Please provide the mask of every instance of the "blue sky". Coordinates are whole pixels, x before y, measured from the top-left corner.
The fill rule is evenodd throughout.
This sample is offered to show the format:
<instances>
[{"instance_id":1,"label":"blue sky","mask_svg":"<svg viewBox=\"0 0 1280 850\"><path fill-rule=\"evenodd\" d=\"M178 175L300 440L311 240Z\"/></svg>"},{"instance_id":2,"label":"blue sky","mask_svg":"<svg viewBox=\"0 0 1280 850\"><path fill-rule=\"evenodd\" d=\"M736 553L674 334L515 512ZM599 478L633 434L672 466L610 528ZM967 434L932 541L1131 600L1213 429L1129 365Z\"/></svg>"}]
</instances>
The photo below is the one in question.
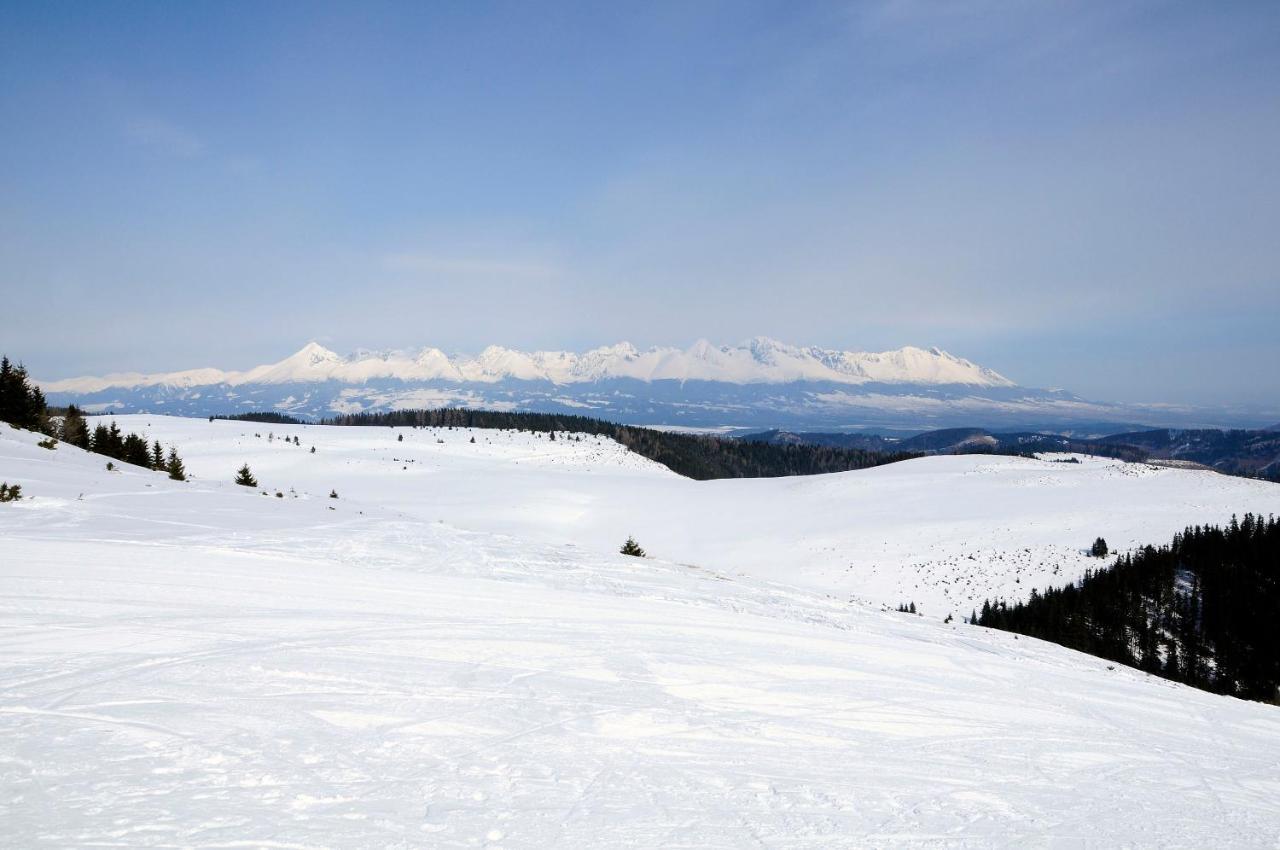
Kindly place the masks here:
<instances>
[{"instance_id":1,"label":"blue sky","mask_svg":"<svg viewBox=\"0 0 1280 850\"><path fill-rule=\"evenodd\" d=\"M715 3L666 4L7 3L0 5L0 274L0 346L43 376L216 365L237 368L280 358L314 338L343 353L358 347L579 348L625 339L642 346L770 335L790 342L866 350L936 344L1035 386L1063 386L1102 400L1275 404L1280 376L1280 3L1022 2Z\"/></svg>"}]
</instances>

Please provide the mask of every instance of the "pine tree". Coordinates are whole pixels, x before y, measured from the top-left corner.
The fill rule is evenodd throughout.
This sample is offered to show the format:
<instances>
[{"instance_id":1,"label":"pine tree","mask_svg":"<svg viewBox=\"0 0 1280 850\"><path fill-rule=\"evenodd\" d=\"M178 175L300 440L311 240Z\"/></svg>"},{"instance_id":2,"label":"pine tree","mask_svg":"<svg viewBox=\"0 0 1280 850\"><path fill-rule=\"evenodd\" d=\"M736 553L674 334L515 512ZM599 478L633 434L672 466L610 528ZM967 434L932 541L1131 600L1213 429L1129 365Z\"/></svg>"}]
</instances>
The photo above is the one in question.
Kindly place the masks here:
<instances>
[{"instance_id":1,"label":"pine tree","mask_svg":"<svg viewBox=\"0 0 1280 850\"><path fill-rule=\"evenodd\" d=\"M186 480L185 468L174 447L170 447L165 468L168 473L168 477L173 480L182 481Z\"/></svg>"},{"instance_id":2,"label":"pine tree","mask_svg":"<svg viewBox=\"0 0 1280 850\"><path fill-rule=\"evenodd\" d=\"M117 460L124 460L125 456L124 441L117 423L113 419L106 431L105 448L99 449L96 444L94 450L99 453L105 454Z\"/></svg>"},{"instance_id":3,"label":"pine tree","mask_svg":"<svg viewBox=\"0 0 1280 850\"><path fill-rule=\"evenodd\" d=\"M135 433L130 433L124 438L123 447L123 460L131 464L150 469L152 465L151 451L144 439Z\"/></svg>"},{"instance_id":4,"label":"pine tree","mask_svg":"<svg viewBox=\"0 0 1280 850\"><path fill-rule=\"evenodd\" d=\"M1104 558L1108 556L1109 550L1107 543L1102 537L1098 537L1093 544L1090 550L1091 557Z\"/></svg>"},{"instance_id":5,"label":"pine tree","mask_svg":"<svg viewBox=\"0 0 1280 850\"><path fill-rule=\"evenodd\" d=\"M158 471L166 469L165 456L160 442L156 440L153 445L152 450L152 461L151 468Z\"/></svg>"},{"instance_id":6,"label":"pine tree","mask_svg":"<svg viewBox=\"0 0 1280 850\"><path fill-rule=\"evenodd\" d=\"M7 422L19 428L47 433L52 433L49 423L45 401L42 391L33 383L29 382L25 366L11 364L7 357L0 357L0 421Z\"/></svg>"},{"instance_id":7,"label":"pine tree","mask_svg":"<svg viewBox=\"0 0 1280 850\"><path fill-rule=\"evenodd\" d=\"M329 496L329 498L334 499L338 499L339 497L336 489L331 489Z\"/></svg>"},{"instance_id":8,"label":"pine tree","mask_svg":"<svg viewBox=\"0 0 1280 850\"><path fill-rule=\"evenodd\" d=\"M258 487L258 481L253 475L247 463L238 470L234 483L242 486L251 487Z\"/></svg>"},{"instance_id":9,"label":"pine tree","mask_svg":"<svg viewBox=\"0 0 1280 850\"><path fill-rule=\"evenodd\" d=\"M63 417L61 427L61 438L64 442L82 449L88 449L90 445L88 428L87 423L82 413L76 405L70 404Z\"/></svg>"},{"instance_id":10,"label":"pine tree","mask_svg":"<svg viewBox=\"0 0 1280 850\"><path fill-rule=\"evenodd\" d=\"M633 537L629 536L621 548L620 553L625 555L642 558L646 556L645 550L639 546Z\"/></svg>"}]
</instances>

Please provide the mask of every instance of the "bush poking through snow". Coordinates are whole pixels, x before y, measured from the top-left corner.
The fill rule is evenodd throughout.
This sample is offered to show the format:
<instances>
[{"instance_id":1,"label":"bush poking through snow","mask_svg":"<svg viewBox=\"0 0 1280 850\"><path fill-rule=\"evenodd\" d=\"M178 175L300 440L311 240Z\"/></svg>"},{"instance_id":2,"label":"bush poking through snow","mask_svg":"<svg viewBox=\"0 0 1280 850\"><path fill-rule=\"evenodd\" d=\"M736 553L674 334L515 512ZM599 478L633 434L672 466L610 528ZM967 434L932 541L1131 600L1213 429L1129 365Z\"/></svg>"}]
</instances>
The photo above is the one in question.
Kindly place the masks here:
<instances>
[{"instance_id":1,"label":"bush poking through snow","mask_svg":"<svg viewBox=\"0 0 1280 850\"><path fill-rule=\"evenodd\" d=\"M636 557L646 557L645 550L637 543L633 537L629 536L625 542L619 550L621 554Z\"/></svg>"},{"instance_id":2,"label":"bush poking through snow","mask_svg":"<svg viewBox=\"0 0 1280 850\"><path fill-rule=\"evenodd\" d=\"M339 497L336 489L331 489L329 496L329 498L334 499L338 499Z\"/></svg>"},{"instance_id":3,"label":"bush poking through snow","mask_svg":"<svg viewBox=\"0 0 1280 850\"><path fill-rule=\"evenodd\" d=\"M37 446L41 448L52 450L56 449L57 442L54 438L50 437L38 442Z\"/></svg>"},{"instance_id":4,"label":"bush poking through snow","mask_svg":"<svg viewBox=\"0 0 1280 850\"><path fill-rule=\"evenodd\" d=\"M0 503L16 501L21 500L21 486L17 484L10 485L6 482L0 484Z\"/></svg>"}]
</instances>

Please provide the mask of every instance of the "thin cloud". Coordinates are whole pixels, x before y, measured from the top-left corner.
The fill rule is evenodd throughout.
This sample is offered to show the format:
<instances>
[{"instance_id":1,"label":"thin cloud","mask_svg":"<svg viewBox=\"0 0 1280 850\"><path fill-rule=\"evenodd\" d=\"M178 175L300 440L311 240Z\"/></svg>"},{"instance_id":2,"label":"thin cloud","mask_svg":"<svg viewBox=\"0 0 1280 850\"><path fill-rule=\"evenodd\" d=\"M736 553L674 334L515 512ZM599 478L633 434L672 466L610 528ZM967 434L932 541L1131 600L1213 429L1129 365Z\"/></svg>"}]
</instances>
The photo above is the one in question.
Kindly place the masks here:
<instances>
[{"instance_id":1,"label":"thin cloud","mask_svg":"<svg viewBox=\"0 0 1280 850\"><path fill-rule=\"evenodd\" d=\"M203 155L207 149L205 142L195 134L165 119L155 116L139 116L128 121L124 128L125 135L134 142L156 152L171 156L190 159Z\"/></svg>"},{"instance_id":2,"label":"thin cloud","mask_svg":"<svg viewBox=\"0 0 1280 850\"><path fill-rule=\"evenodd\" d=\"M538 261L444 256L427 254L400 253L383 257L383 265L391 271L405 271L424 274L437 275L535 280L545 280L559 277L562 271L555 266Z\"/></svg>"}]
</instances>

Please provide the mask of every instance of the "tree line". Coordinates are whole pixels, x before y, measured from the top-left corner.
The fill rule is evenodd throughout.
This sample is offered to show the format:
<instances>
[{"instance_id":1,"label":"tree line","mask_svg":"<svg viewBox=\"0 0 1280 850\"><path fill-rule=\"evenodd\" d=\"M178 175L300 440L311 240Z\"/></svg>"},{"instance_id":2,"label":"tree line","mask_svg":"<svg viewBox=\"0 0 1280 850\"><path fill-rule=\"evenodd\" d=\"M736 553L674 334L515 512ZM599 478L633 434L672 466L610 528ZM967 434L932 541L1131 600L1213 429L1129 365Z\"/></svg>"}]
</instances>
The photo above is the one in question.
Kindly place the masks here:
<instances>
[{"instance_id":1,"label":"tree line","mask_svg":"<svg viewBox=\"0 0 1280 850\"><path fill-rule=\"evenodd\" d=\"M1225 526L1190 526L1166 545L1119 556L1111 567L1089 572L1077 583L1032 594L1028 601L1012 605L988 600L973 618L980 625L1040 638L1206 690L1261 701L1280 702L1280 519L1247 514Z\"/></svg>"},{"instance_id":2,"label":"tree line","mask_svg":"<svg viewBox=\"0 0 1280 850\"><path fill-rule=\"evenodd\" d=\"M552 413L494 411L459 408L442 408L346 414L322 420L322 425L504 429L545 433L572 432L609 437L638 454L664 465L680 475L699 480L821 474L863 469L920 456L904 452L885 452L812 445L779 445L733 440L712 436L669 432L619 424L583 416Z\"/></svg>"},{"instance_id":3,"label":"tree line","mask_svg":"<svg viewBox=\"0 0 1280 850\"><path fill-rule=\"evenodd\" d=\"M238 421L273 424L300 425L308 424L306 422L290 415L271 411L264 411L260 412L250 412L226 415L216 415L208 417L210 422L217 420Z\"/></svg>"},{"instance_id":4,"label":"tree line","mask_svg":"<svg viewBox=\"0 0 1280 850\"><path fill-rule=\"evenodd\" d=\"M73 404L60 411L49 408L40 389L33 383L22 365L13 365L6 356L0 358L0 420L19 428L44 434L51 439L40 442L41 447L55 448L57 440L107 457L113 460L167 473L172 480L186 480L185 466L175 447L171 446L166 451L159 441L149 444L145 437L134 433L124 434L113 420L109 425L100 423L91 429L82 411Z\"/></svg>"}]
</instances>

